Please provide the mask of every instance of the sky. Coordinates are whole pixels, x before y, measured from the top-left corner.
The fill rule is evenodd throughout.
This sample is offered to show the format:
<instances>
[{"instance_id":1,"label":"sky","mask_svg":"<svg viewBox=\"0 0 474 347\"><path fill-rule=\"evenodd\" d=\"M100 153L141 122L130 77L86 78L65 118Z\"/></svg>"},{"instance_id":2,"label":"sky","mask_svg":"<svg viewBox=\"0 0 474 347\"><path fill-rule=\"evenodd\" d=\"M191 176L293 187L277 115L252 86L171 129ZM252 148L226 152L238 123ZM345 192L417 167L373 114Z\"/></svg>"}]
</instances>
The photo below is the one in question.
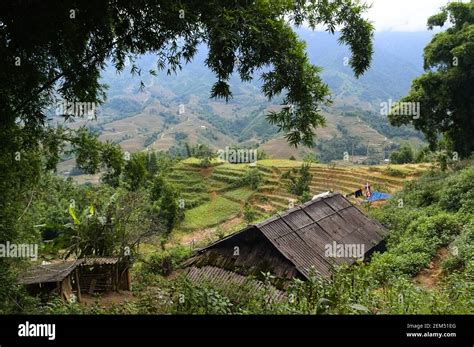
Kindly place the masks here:
<instances>
[{"instance_id":1,"label":"sky","mask_svg":"<svg viewBox=\"0 0 474 347\"><path fill-rule=\"evenodd\" d=\"M373 22L377 31L423 31L427 30L426 24L428 17L439 12L440 8L448 3L448 0L364 0L369 4L374 4L367 14L367 18ZM469 0L463 0L464 3Z\"/></svg>"}]
</instances>

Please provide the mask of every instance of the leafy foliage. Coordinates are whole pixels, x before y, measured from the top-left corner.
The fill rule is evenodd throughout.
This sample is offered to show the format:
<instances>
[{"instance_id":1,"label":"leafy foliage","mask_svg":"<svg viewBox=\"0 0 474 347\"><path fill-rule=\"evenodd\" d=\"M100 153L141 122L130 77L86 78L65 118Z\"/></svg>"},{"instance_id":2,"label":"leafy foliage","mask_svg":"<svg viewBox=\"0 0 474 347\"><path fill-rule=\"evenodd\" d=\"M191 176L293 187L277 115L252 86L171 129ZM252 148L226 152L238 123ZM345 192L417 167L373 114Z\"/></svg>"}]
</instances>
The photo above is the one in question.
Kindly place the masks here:
<instances>
[{"instance_id":1,"label":"leafy foliage","mask_svg":"<svg viewBox=\"0 0 474 347\"><path fill-rule=\"evenodd\" d=\"M154 207L158 215L166 229L167 232L170 232L178 222L182 220L184 216L183 208L179 204L179 193L178 189L164 179L163 176L156 176L153 181L151 189L151 198L154 203Z\"/></svg>"},{"instance_id":2,"label":"leafy foliage","mask_svg":"<svg viewBox=\"0 0 474 347\"><path fill-rule=\"evenodd\" d=\"M395 164L401 164L412 163L414 160L414 155L413 150L409 144L403 144L400 148L399 150L393 152L390 157L390 161Z\"/></svg>"},{"instance_id":3,"label":"leafy foliage","mask_svg":"<svg viewBox=\"0 0 474 347\"><path fill-rule=\"evenodd\" d=\"M253 221L257 219L257 212L250 204L246 204L243 212L244 220L249 224L253 222Z\"/></svg>"},{"instance_id":4,"label":"leafy foliage","mask_svg":"<svg viewBox=\"0 0 474 347\"><path fill-rule=\"evenodd\" d=\"M289 178L288 188L288 192L293 194L299 197L303 197L310 192L310 184L312 180L313 176L310 172L311 164L309 163L303 163L300 169L293 169L290 171L288 171L284 178Z\"/></svg>"},{"instance_id":5,"label":"leafy foliage","mask_svg":"<svg viewBox=\"0 0 474 347\"><path fill-rule=\"evenodd\" d=\"M449 20L452 26L442 32L436 34L424 51L424 66L426 73L413 81L411 91L400 101L407 102L419 102L421 115L416 119L409 115L390 115L389 118L392 125L399 125L412 123L416 129L424 133L432 148L435 149L439 144L440 135L446 138L449 147L447 148L458 152L461 157L468 157L474 149L474 141L471 135L471 130L474 126L472 115L473 93L474 50L474 2L470 1L466 3L452 2L442 9L440 13L428 18L428 28L441 27Z\"/></svg>"},{"instance_id":6,"label":"leafy foliage","mask_svg":"<svg viewBox=\"0 0 474 347\"><path fill-rule=\"evenodd\" d=\"M244 174L240 179L238 183L239 186L247 186L254 190L256 190L263 182L264 181L262 172L259 170L255 168L250 168L252 169L247 170Z\"/></svg>"},{"instance_id":7,"label":"leafy foliage","mask_svg":"<svg viewBox=\"0 0 474 347\"><path fill-rule=\"evenodd\" d=\"M199 165L206 168L210 166L211 166L212 160L216 158L217 154L208 146L204 144L197 144L193 146L187 143L185 144L186 148L187 156L190 157L194 157L199 159L200 160Z\"/></svg>"},{"instance_id":8,"label":"leafy foliage","mask_svg":"<svg viewBox=\"0 0 474 347\"><path fill-rule=\"evenodd\" d=\"M180 264L182 262L191 255L191 251L189 248L182 246L178 246L152 255L145 261L143 271L148 272L155 273L166 276L172 273Z\"/></svg>"},{"instance_id":9,"label":"leafy foliage","mask_svg":"<svg viewBox=\"0 0 474 347\"><path fill-rule=\"evenodd\" d=\"M146 153L138 152L131 155L130 159L125 162L124 173L124 181L128 189L135 191L144 185L148 174L146 164Z\"/></svg>"}]
</instances>

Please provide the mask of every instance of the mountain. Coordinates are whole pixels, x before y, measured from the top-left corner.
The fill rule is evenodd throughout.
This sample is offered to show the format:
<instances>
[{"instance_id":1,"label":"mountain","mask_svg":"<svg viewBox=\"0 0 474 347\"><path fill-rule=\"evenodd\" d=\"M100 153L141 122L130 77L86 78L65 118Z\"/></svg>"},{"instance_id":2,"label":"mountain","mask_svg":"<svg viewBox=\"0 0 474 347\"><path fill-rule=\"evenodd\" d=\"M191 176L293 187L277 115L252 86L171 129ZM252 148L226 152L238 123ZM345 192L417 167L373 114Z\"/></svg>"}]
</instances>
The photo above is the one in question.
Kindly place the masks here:
<instances>
[{"instance_id":1,"label":"mountain","mask_svg":"<svg viewBox=\"0 0 474 347\"><path fill-rule=\"evenodd\" d=\"M267 123L265 115L280 104L281 98L269 103L260 91L260 83L257 75L250 83L244 83L234 76L230 81L233 98L229 103L209 98L211 87L216 77L205 67L206 49L202 46L192 63L187 64L176 74L167 75L165 71L159 72L156 78L147 72L155 67L156 59L153 55L142 56L136 63L141 69L140 77L128 74L131 64L121 74L117 74L111 65L102 73L102 82L109 86L107 102L101 107L97 120L91 121L80 121L72 126L86 125L99 134L102 140L108 139L121 144L125 150L134 151L149 147L159 150L166 150L178 146L185 141L192 143L206 143L215 148L223 148L237 144L241 146L261 146L270 156L277 157L301 156L316 150L303 148L294 149L288 146L278 128ZM422 73L422 51L433 35L429 32L381 32L375 34L373 63L370 69L360 78L356 79L347 63L350 49L338 43L338 34L333 35L323 32L314 32L301 28L296 31L307 44L307 49L311 62L323 68L322 78L329 85L334 101L333 105L323 108L327 121L327 127L317 130L317 153L333 146L347 149L347 137L356 142L356 147L391 148L402 141L421 142L421 135L409 127L393 128L379 112L380 102L397 99L406 94L413 79ZM142 80L144 85L143 90L138 89ZM180 105L184 106L180 113Z\"/></svg>"},{"instance_id":2,"label":"mountain","mask_svg":"<svg viewBox=\"0 0 474 347\"><path fill-rule=\"evenodd\" d=\"M335 97L344 99L356 97L360 101L374 104L391 98L395 100L406 94L411 84L412 80L423 72L423 62L422 55L423 49L432 37L432 32L384 32L376 33L374 39L374 54L371 68L357 80L346 62L350 55L349 47L337 44L338 35L334 36L319 32L312 32L304 29L298 32L301 38L306 42L309 56L312 63L323 67L322 77L329 86Z\"/></svg>"}]
</instances>

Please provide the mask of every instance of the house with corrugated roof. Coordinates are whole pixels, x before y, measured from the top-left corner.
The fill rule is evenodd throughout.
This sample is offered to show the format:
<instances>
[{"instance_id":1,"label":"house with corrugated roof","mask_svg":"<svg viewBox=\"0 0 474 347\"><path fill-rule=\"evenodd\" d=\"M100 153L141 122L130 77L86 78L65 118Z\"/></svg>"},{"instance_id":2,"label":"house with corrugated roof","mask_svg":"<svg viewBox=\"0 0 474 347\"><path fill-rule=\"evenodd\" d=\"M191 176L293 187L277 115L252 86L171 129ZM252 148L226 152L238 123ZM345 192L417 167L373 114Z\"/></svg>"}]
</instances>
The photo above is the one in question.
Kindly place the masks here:
<instances>
[{"instance_id":1,"label":"house with corrugated roof","mask_svg":"<svg viewBox=\"0 0 474 347\"><path fill-rule=\"evenodd\" d=\"M251 225L240 231L215 242L200 250L184 264L192 275L191 280L206 277L232 277L231 273L247 276L261 277L261 273L270 273L277 278L284 281L293 278L308 279L313 273L329 279L335 266L345 264L352 264L358 260L368 259L374 251L383 249L387 230L379 223L366 215L338 192L319 196L304 204L293 208L255 225ZM215 269L222 269L226 274Z\"/></svg>"}]
</instances>

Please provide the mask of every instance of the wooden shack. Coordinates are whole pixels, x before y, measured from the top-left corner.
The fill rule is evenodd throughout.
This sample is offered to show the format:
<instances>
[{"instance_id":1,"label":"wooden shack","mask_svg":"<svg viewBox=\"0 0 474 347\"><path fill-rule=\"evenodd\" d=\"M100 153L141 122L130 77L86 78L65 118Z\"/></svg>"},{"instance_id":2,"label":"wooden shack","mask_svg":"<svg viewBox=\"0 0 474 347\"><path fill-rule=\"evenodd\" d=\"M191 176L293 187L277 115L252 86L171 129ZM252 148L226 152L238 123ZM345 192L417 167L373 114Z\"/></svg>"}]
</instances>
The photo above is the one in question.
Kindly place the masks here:
<instances>
[{"instance_id":1,"label":"wooden shack","mask_svg":"<svg viewBox=\"0 0 474 347\"><path fill-rule=\"evenodd\" d=\"M52 263L33 266L19 276L19 282L25 285L27 290L31 295L45 297L56 292L62 299L70 301L74 298L80 302L81 300L81 294L86 293L91 294L122 290L129 291L131 287L131 282L129 270L129 263L126 258L110 257L90 257L71 261L59 261Z\"/></svg>"},{"instance_id":2,"label":"wooden shack","mask_svg":"<svg viewBox=\"0 0 474 347\"><path fill-rule=\"evenodd\" d=\"M79 270L80 287L82 291L91 294L98 292L100 293L121 290L130 291L131 285L128 260L127 262L124 258L112 257L86 257L88 258L83 258L78 270Z\"/></svg>"},{"instance_id":3,"label":"wooden shack","mask_svg":"<svg viewBox=\"0 0 474 347\"><path fill-rule=\"evenodd\" d=\"M54 263L38 265L31 268L19 276L19 282L25 285L27 290L31 295L38 296L45 298L52 293L56 292L62 299L70 301L75 297L79 302L81 297L81 290L79 285L79 281L77 269L82 260L76 260L72 261L63 261Z\"/></svg>"},{"instance_id":4,"label":"wooden shack","mask_svg":"<svg viewBox=\"0 0 474 347\"><path fill-rule=\"evenodd\" d=\"M333 245L358 245L363 251L363 259L367 259L374 251L384 249L384 238L387 234L386 229L379 223L371 219L340 194L332 193L320 197L275 216L258 224L249 226L241 231L224 238L200 250L190 259L186 262L184 266L197 268L216 267L243 275L252 275L258 278L262 272L270 272L279 279L286 280L293 278L308 279L312 273L329 278L333 271L335 265L356 263L357 258L347 257L336 257L328 256L327 249Z\"/></svg>"}]
</instances>

